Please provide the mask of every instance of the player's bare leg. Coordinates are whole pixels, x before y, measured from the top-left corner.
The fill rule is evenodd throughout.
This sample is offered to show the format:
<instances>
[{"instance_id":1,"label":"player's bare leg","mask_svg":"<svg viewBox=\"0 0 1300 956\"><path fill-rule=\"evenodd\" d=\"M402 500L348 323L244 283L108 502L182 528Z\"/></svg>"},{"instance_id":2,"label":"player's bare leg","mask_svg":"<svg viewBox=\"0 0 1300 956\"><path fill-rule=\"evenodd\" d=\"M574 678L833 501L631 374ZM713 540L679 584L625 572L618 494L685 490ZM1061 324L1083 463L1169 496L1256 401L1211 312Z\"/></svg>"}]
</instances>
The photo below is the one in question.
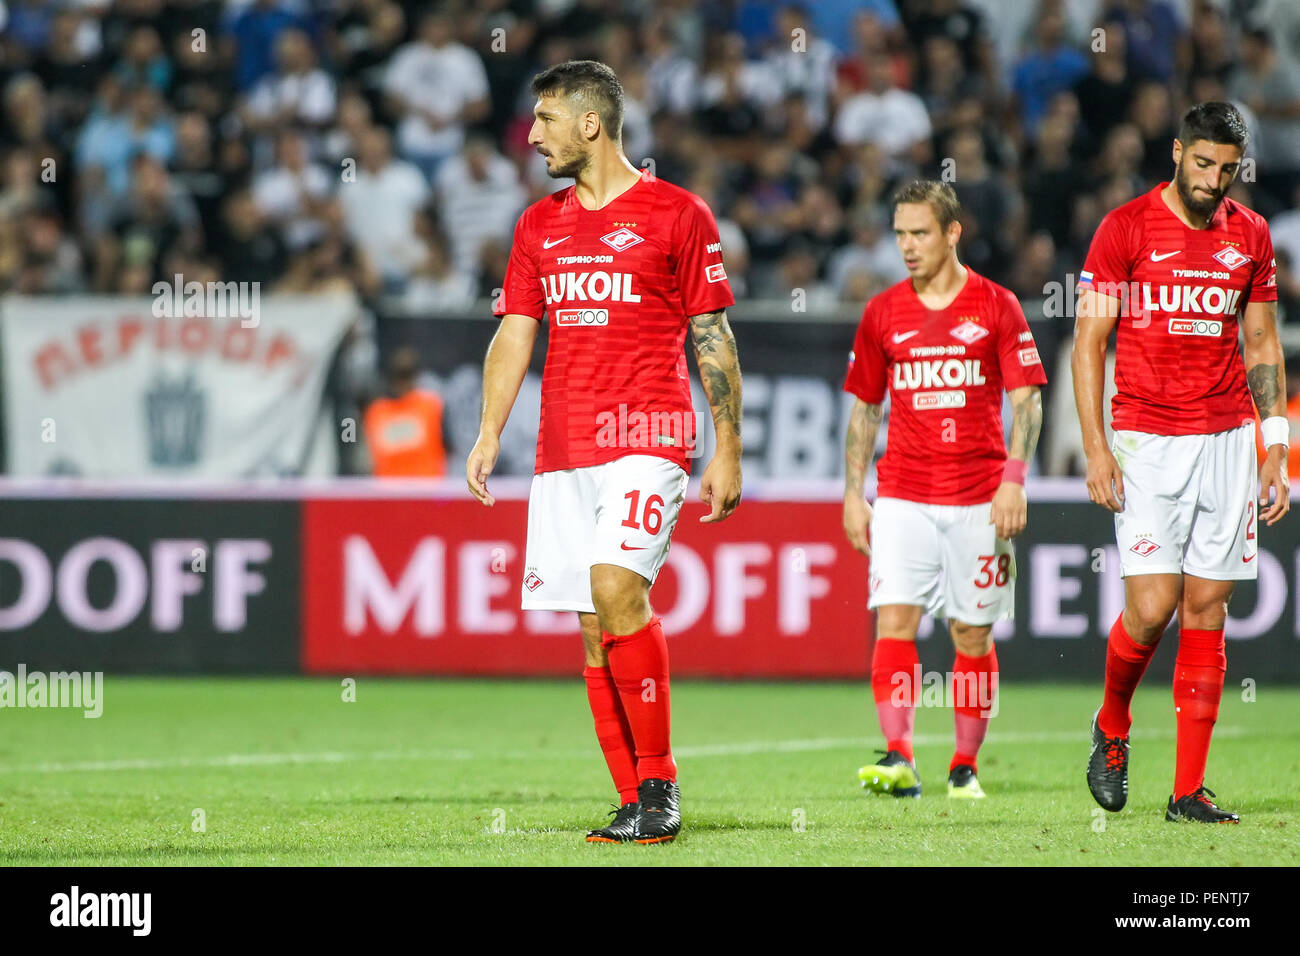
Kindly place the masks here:
<instances>
[{"instance_id":1,"label":"player's bare leg","mask_svg":"<svg viewBox=\"0 0 1300 956\"><path fill-rule=\"evenodd\" d=\"M924 609L919 606L892 604L876 607L876 637L872 661L872 687L877 713L886 742L885 754L881 761L861 767L858 774L862 786L872 792L902 797L920 797L922 784L916 771L912 743L916 700L921 671L914 641Z\"/></svg>"},{"instance_id":2,"label":"player's bare leg","mask_svg":"<svg viewBox=\"0 0 1300 956\"><path fill-rule=\"evenodd\" d=\"M1130 709L1131 699L1182 596L1183 576L1178 574L1129 575L1125 580L1125 607L1111 629L1108 639L1103 704L1092 720L1092 745L1087 774L1089 789L1099 805L1112 812L1122 809L1127 800L1129 744L1128 740L1132 719Z\"/></svg>"},{"instance_id":3,"label":"player's bare leg","mask_svg":"<svg viewBox=\"0 0 1300 956\"><path fill-rule=\"evenodd\" d=\"M598 564L591 567L591 592L602 632L602 644L608 656L610 671L630 727L635 749L639 809L636 818L634 839L640 843L671 842L681 828L675 764L670 747L670 693L667 646L659 618L653 614L649 600L650 581L636 572L614 565Z\"/></svg>"},{"instance_id":4,"label":"player's bare leg","mask_svg":"<svg viewBox=\"0 0 1300 956\"><path fill-rule=\"evenodd\" d=\"M976 776L978 752L987 733L989 722L995 711L998 676L998 666L991 625L971 625L955 620L949 620L949 630L955 647L955 659L953 667L955 750L951 761L948 782L948 795L954 798L979 799L985 795Z\"/></svg>"},{"instance_id":5,"label":"player's bare leg","mask_svg":"<svg viewBox=\"0 0 1300 956\"><path fill-rule=\"evenodd\" d=\"M1212 730L1217 718L1226 669L1224 629L1228 603L1235 582L1185 575L1182 597L1178 609L1180 634L1173 684L1177 731L1177 748L1175 782L1166 817L1170 821L1193 820L1199 822L1239 822L1236 814L1220 810L1208 798L1215 795L1203 786Z\"/></svg>"}]
</instances>

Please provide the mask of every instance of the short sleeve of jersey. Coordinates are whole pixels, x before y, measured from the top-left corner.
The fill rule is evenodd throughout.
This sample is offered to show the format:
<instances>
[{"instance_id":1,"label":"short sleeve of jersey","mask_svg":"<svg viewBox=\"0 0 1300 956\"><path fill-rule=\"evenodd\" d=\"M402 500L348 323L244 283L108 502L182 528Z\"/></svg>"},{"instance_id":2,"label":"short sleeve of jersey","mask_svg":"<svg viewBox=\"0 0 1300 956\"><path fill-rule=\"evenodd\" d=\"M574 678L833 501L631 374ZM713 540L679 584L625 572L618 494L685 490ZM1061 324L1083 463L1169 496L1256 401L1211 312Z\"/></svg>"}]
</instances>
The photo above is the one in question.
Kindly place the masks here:
<instances>
[{"instance_id":1,"label":"short sleeve of jersey","mask_svg":"<svg viewBox=\"0 0 1300 956\"><path fill-rule=\"evenodd\" d=\"M541 283L538 277L535 252L535 244L530 241L531 234L526 224L529 217L525 214L521 216L515 228L512 246L501 294L494 305L494 314L499 317L509 314L520 314L541 320L544 314L545 304Z\"/></svg>"},{"instance_id":2,"label":"short sleeve of jersey","mask_svg":"<svg viewBox=\"0 0 1300 956\"><path fill-rule=\"evenodd\" d=\"M844 390L853 394L868 404L882 404L885 396L888 374L888 365L875 319L875 312L870 301L865 309L857 331L844 386Z\"/></svg>"},{"instance_id":3,"label":"short sleeve of jersey","mask_svg":"<svg viewBox=\"0 0 1300 956\"><path fill-rule=\"evenodd\" d=\"M689 317L719 311L733 305L735 301L723 265L719 232L714 217L705 203L693 195L683 208L677 220L677 229L674 245L676 252L675 273L680 291L685 315Z\"/></svg>"},{"instance_id":4,"label":"short sleeve of jersey","mask_svg":"<svg viewBox=\"0 0 1300 956\"><path fill-rule=\"evenodd\" d=\"M1007 290L1001 290L1001 326L998 347L1000 368L1004 388L1009 391L1020 387L1045 385L1047 381L1041 359L1021 306L1015 296Z\"/></svg>"},{"instance_id":5,"label":"short sleeve of jersey","mask_svg":"<svg viewBox=\"0 0 1300 956\"><path fill-rule=\"evenodd\" d=\"M1248 302L1275 302L1278 296L1276 276L1276 265L1275 254L1267 223L1260 219L1258 223L1258 239L1253 259L1254 269L1248 291Z\"/></svg>"},{"instance_id":6,"label":"short sleeve of jersey","mask_svg":"<svg viewBox=\"0 0 1300 956\"><path fill-rule=\"evenodd\" d=\"M1092 239L1078 282L1079 288L1103 291L1106 286L1114 287L1129 282L1131 270L1131 258L1129 254L1125 224L1119 222L1113 211L1103 218Z\"/></svg>"}]
</instances>

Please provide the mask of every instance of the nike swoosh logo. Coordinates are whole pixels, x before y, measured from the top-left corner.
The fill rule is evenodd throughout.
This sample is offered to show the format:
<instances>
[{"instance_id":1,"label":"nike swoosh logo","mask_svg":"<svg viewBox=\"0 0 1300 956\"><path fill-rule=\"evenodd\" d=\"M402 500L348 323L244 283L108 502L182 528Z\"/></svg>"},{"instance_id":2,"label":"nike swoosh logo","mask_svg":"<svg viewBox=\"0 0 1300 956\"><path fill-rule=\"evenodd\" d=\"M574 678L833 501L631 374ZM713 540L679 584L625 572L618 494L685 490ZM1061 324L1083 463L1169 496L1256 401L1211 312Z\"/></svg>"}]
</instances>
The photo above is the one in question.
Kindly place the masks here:
<instances>
[{"instance_id":1,"label":"nike swoosh logo","mask_svg":"<svg viewBox=\"0 0 1300 956\"><path fill-rule=\"evenodd\" d=\"M648 549L645 547L632 547L627 545L624 541L621 545L621 549L627 551L644 550Z\"/></svg>"},{"instance_id":2,"label":"nike swoosh logo","mask_svg":"<svg viewBox=\"0 0 1300 956\"><path fill-rule=\"evenodd\" d=\"M893 336L893 342L896 344L900 343L919 333L919 330L914 330L904 333L895 333Z\"/></svg>"},{"instance_id":3,"label":"nike swoosh logo","mask_svg":"<svg viewBox=\"0 0 1300 956\"><path fill-rule=\"evenodd\" d=\"M1159 255L1153 250L1150 256L1150 260L1153 262L1158 262L1176 255L1182 251L1179 250L1161 255Z\"/></svg>"},{"instance_id":4,"label":"nike swoosh logo","mask_svg":"<svg viewBox=\"0 0 1300 956\"><path fill-rule=\"evenodd\" d=\"M570 238L572 234L553 241L547 237L544 241L543 245L544 249L549 249L565 241Z\"/></svg>"},{"instance_id":5,"label":"nike swoosh logo","mask_svg":"<svg viewBox=\"0 0 1300 956\"><path fill-rule=\"evenodd\" d=\"M996 602L991 602L987 604L981 603L977 603L977 609L983 609L991 606Z\"/></svg>"},{"instance_id":6,"label":"nike swoosh logo","mask_svg":"<svg viewBox=\"0 0 1300 956\"><path fill-rule=\"evenodd\" d=\"M1248 557L1243 557L1243 563L1249 563L1256 555L1251 555Z\"/></svg>"}]
</instances>

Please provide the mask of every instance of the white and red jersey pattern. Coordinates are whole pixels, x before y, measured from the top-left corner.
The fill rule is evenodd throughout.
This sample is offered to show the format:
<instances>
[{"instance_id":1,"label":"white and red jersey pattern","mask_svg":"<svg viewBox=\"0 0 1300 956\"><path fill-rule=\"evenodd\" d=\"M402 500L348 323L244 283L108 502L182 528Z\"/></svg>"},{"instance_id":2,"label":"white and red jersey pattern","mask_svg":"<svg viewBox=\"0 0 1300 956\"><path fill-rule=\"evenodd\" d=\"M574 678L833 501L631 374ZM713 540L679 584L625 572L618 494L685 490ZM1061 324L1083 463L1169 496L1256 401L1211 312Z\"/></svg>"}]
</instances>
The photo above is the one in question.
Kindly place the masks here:
<instances>
[{"instance_id":1,"label":"white and red jersey pattern","mask_svg":"<svg viewBox=\"0 0 1300 956\"><path fill-rule=\"evenodd\" d=\"M910 278L882 291L868 302L859 326L844 388L868 404L881 404L888 389L891 404L885 453L877 465L877 495L939 505L969 505L991 501L998 487L1007 455L1001 411L1003 390L1047 384L1044 368L1023 312L1014 294L965 267L969 277L953 302L943 310L931 310L917 297Z\"/></svg>"},{"instance_id":2,"label":"white and red jersey pattern","mask_svg":"<svg viewBox=\"0 0 1300 956\"><path fill-rule=\"evenodd\" d=\"M1248 303L1277 300L1274 251L1265 219L1231 199L1224 199L1206 230L1189 228L1166 204L1160 194L1166 183L1106 214L1093 237L1078 284L1121 300L1117 331L1113 428L1162 435L1208 434L1225 431L1255 418L1238 343L1239 319Z\"/></svg>"},{"instance_id":3,"label":"white and red jersey pattern","mask_svg":"<svg viewBox=\"0 0 1300 956\"><path fill-rule=\"evenodd\" d=\"M549 340L543 377L536 473L597 465L631 454L649 454L669 459L689 472L689 452L695 444L695 424L684 345L690 317L725 309L735 303L724 268L717 225L705 202L688 191L645 173L632 187L599 210L584 209L571 186L526 208L517 225L502 293L494 309L495 315L519 314L548 321Z\"/></svg>"}]
</instances>

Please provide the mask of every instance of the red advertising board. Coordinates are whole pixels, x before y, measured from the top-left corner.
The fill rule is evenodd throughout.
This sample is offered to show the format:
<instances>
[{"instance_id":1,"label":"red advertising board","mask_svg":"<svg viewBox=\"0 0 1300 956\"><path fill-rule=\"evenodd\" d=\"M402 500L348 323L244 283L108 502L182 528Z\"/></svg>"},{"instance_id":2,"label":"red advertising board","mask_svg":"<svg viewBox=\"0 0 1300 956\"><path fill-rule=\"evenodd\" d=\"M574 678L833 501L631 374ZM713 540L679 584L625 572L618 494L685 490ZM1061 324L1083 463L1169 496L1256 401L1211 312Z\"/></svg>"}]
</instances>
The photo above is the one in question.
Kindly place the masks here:
<instances>
[{"instance_id":1,"label":"red advertising board","mask_svg":"<svg viewBox=\"0 0 1300 956\"><path fill-rule=\"evenodd\" d=\"M572 675L582 669L583 657L576 616L569 612L523 612L518 607L524 560L526 501L501 499L490 509L464 497L412 497L306 499L303 514L303 667L309 673L374 673ZM865 606L867 561L844 541L838 501L746 501L732 517L719 524L699 524L705 505L689 501L677 527L667 563L651 595L668 636L674 674L727 677L860 677L868 675L870 619Z\"/></svg>"}]
</instances>

